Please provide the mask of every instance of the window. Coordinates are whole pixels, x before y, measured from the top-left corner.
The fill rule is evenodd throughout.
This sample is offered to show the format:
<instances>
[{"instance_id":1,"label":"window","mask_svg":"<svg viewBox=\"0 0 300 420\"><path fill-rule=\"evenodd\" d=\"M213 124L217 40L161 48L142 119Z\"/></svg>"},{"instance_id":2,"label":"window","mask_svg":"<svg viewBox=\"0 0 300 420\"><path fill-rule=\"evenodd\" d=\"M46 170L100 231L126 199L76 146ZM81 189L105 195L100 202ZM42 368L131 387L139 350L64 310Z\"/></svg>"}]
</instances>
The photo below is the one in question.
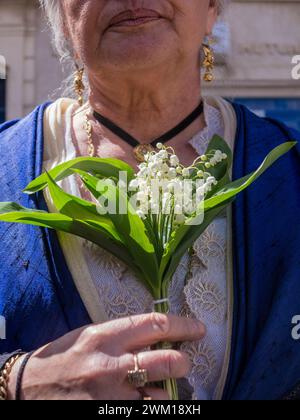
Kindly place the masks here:
<instances>
[{"instance_id":1,"label":"window","mask_svg":"<svg viewBox=\"0 0 300 420\"><path fill-rule=\"evenodd\" d=\"M290 127L294 128L300 131L300 98L236 98L235 101L244 105L260 116L264 116L273 118L279 120L283 122Z\"/></svg>"}]
</instances>

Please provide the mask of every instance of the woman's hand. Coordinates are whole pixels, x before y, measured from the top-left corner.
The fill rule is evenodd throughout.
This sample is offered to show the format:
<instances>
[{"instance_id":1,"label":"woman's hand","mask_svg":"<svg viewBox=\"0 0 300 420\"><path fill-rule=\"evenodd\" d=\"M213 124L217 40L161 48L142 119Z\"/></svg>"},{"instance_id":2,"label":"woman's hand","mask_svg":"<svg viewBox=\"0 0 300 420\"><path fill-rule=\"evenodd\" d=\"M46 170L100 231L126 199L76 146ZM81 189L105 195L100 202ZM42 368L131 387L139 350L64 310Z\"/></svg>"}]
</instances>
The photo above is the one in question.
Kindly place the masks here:
<instances>
[{"instance_id":1,"label":"woman's hand","mask_svg":"<svg viewBox=\"0 0 300 420\"><path fill-rule=\"evenodd\" d=\"M29 360L24 373L22 385L22 398L30 400L42 399L47 400L132 400L141 399L140 393L127 381L127 371L134 369L134 360L133 353L139 351L138 358L140 368L148 370L149 383L170 378L180 378L186 376L190 369L190 363L186 354L175 350L156 350L146 351L142 349L162 341L178 342L200 340L205 334L205 326L197 320L155 313L129 317L108 322L98 325L92 325L72 332L36 351ZM167 392L157 388L146 386L145 391L154 399L168 399ZM9 385L10 397L13 397L18 369L22 359L12 369Z\"/></svg>"}]
</instances>

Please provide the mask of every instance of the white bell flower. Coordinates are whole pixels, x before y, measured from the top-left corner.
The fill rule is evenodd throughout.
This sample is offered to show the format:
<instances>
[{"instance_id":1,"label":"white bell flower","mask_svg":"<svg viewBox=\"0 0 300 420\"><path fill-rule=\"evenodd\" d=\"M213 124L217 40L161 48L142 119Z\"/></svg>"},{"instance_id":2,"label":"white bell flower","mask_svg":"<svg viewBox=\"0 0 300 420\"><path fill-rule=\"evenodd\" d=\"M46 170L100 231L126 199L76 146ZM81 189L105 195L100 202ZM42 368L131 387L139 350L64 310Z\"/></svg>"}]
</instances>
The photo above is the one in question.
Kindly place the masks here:
<instances>
[{"instance_id":1,"label":"white bell flower","mask_svg":"<svg viewBox=\"0 0 300 420\"><path fill-rule=\"evenodd\" d=\"M170 158L170 165L173 167L175 167L179 165L179 158L175 155L171 155Z\"/></svg>"}]
</instances>

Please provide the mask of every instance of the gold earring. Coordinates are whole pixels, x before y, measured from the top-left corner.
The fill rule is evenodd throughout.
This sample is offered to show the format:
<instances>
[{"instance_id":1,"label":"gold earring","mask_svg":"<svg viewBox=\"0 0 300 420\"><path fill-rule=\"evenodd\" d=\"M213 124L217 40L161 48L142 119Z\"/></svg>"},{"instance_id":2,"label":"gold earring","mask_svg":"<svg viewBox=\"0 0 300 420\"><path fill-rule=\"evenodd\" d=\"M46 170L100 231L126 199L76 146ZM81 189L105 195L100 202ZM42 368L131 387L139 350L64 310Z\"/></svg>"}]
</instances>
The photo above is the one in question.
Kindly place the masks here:
<instances>
[{"instance_id":1,"label":"gold earring","mask_svg":"<svg viewBox=\"0 0 300 420\"><path fill-rule=\"evenodd\" d=\"M83 104L83 93L85 89L85 84L84 86L83 80L84 68L79 69L78 66L74 77L74 88L75 92L78 97L78 102L81 107Z\"/></svg>"},{"instance_id":2,"label":"gold earring","mask_svg":"<svg viewBox=\"0 0 300 420\"><path fill-rule=\"evenodd\" d=\"M203 79L207 82L212 82L214 79L213 70L215 61L212 48L209 44L203 44L203 49L205 58L203 64L204 69L205 67L205 73Z\"/></svg>"}]
</instances>

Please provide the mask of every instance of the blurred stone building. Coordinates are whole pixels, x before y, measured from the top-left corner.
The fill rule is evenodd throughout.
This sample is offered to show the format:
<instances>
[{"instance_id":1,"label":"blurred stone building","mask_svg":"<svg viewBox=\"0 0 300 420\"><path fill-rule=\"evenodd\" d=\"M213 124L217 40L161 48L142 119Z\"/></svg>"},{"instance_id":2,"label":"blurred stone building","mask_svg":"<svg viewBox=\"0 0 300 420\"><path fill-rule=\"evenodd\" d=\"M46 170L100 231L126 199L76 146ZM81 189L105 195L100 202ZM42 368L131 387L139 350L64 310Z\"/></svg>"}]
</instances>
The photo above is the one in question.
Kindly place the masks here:
<instances>
[{"instance_id":1,"label":"blurred stone building","mask_svg":"<svg viewBox=\"0 0 300 420\"><path fill-rule=\"evenodd\" d=\"M300 56L300 0L232 0L230 8L216 29L216 41L215 48L217 59L216 80L209 88L205 87L205 93L221 95L228 98L233 98L247 105L259 114L279 118L300 129L300 81L292 78L292 70L295 65L296 56ZM36 0L0 0L0 120L18 118L27 114L38 104L47 100L52 93L59 87L64 77L57 59L51 46L48 33Z\"/></svg>"}]
</instances>

